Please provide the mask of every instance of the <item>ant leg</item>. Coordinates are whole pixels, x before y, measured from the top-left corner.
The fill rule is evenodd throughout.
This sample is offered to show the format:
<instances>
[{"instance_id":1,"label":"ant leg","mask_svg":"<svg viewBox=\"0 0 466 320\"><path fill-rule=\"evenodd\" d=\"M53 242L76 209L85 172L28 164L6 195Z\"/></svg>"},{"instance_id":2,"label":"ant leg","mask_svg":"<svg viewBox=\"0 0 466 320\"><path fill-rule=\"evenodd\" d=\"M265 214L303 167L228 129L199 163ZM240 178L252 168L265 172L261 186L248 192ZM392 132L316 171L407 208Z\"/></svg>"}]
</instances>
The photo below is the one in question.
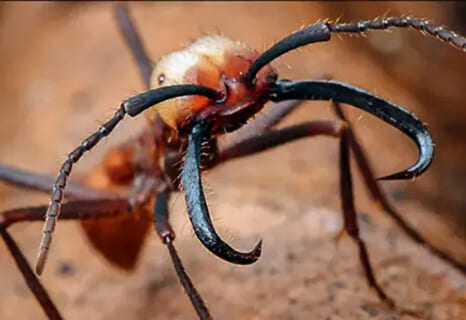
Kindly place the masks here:
<instances>
[{"instance_id":1,"label":"ant leg","mask_svg":"<svg viewBox=\"0 0 466 320\"><path fill-rule=\"evenodd\" d=\"M37 300L45 313L50 320L60 320L62 317L43 286L35 275L26 259L14 240L7 231L8 227L15 223L29 221L42 221L48 206L38 206L32 207L13 209L0 213L0 234L8 248L26 283ZM121 208L127 207L127 199L110 199L108 200L100 200L76 201L65 203L62 208L63 219L71 219L78 220L94 218L101 218L114 216L118 214L124 214L125 210Z\"/></svg>"},{"instance_id":2,"label":"ant leg","mask_svg":"<svg viewBox=\"0 0 466 320\"><path fill-rule=\"evenodd\" d=\"M377 282L369 260L368 252L363 241L360 237L356 217L356 212L354 208L353 197L352 184L349 165L349 145L346 124L332 121L315 121L278 130L274 130L267 133L260 137L254 137L244 141L239 144L220 151L219 156L219 161L226 161L230 159L250 155L262 151L302 138L318 135L326 135L336 137L340 137L340 152L341 194L345 225L345 229L352 238L357 242L359 249L361 262L364 268L369 285L375 289L378 295L382 300L387 302L390 306L394 306L393 302L384 292Z\"/></svg>"},{"instance_id":3,"label":"ant leg","mask_svg":"<svg viewBox=\"0 0 466 320\"><path fill-rule=\"evenodd\" d=\"M328 100L350 104L374 115L403 132L417 144L420 155L416 164L403 171L378 179L401 179L414 178L426 171L432 160L434 149L433 142L430 134L421 121L416 117L404 109L359 88L336 81L311 80L307 81L285 81L281 80L276 82L271 100L277 101L293 99ZM402 218L390 205L379 188L363 150L354 137L352 130L349 130L349 141L359 167L363 175L366 184L374 199L378 200L382 207L409 236L417 242L426 246L431 252L450 264L464 274L466 273L466 266L430 244L415 230L406 223Z\"/></svg>"},{"instance_id":4,"label":"ant leg","mask_svg":"<svg viewBox=\"0 0 466 320\"><path fill-rule=\"evenodd\" d=\"M380 202L383 208L399 225L409 236L419 243L424 245L433 253L464 273L466 268L465 266L435 247L430 244L416 231L407 224L401 217L390 205L379 188L361 147L355 138L350 126L348 123L341 123L329 121L315 121L278 130L272 130L259 137L252 137L236 145L231 146L219 150L218 160L217 164L235 158L251 155L299 139L319 135L323 135L335 137L341 137L340 146L342 149L341 159L347 158L348 148L350 147L354 153L357 164L362 173L368 188L371 193L372 197ZM390 303L390 301L381 289L377 284L370 264L366 248L359 236L352 202L352 198L348 200L352 194L352 190L351 179L349 171L342 169L342 199L344 200L345 226L349 234L357 241L360 251L360 257L370 285L376 289L379 296L384 300ZM340 164L349 168L349 163L347 164ZM346 120L342 116L341 120Z\"/></svg>"},{"instance_id":5,"label":"ant leg","mask_svg":"<svg viewBox=\"0 0 466 320\"><path fill-rule=\"evenodd\" d=\"M228 145L220 148L217 158L217 164L236 158L247 156L270 149L295 140L320 135L325 135L335 137L340 137L340 132L342 127L341 123L333 121L311 121L298 125L296 125L281 129L277 129L269 131L260 136L253 136L248 138L233 145Z\"/></svg>"},{"instance_id":6,"label":"ant leg","mask_svg":"<svg viewBox=\"0 0 466 320\"><path fill-rule=\"evenodd\" d=\"M50 188L53 184L55 179L49 176L43 175L1 164L0 165L0 180L13 185L46 193L50 193ZM70 182L69 187L65 192L65 196L70 199L99 199L117 197L114 193L107 192L95 189L86 185Z\"/></svg>"},{"instance_id":7,"label":"ant leg","mask_svg":"<svg viewBox=\"0 0 466 320\"><path fill-rule=\"evenodd\" d=\"M147 89L150 87L150 83L153 64L147 54L138 31L137 30L135 25L131 18L127 4L119 4L114 5L114 14L120 31L133 56L133 59L137 62L142 79Z\"/></svg>"},{"instance_id":8,"label":"ant leg","mask_svg":"<svg viewBox=\"0 0 466 320\"><path fill-rule=\"evenodd\" d=\"M364 178L365 184L374 200L378 201L385 212L390 215L401 229L411 238L418 243L424 246L435 255L455 268L465 275L466 273L466 264L460 262L438 248L429 243L421 234L409 225L395 209L391 206L386 197L380 188L362 147L359 143L351 127L351 124L346 119L343 111L338 103L332 102L332 104L338 117L347 123L348 129L348 140L355 158L357 164Z\"/></svg>"},{"instance_id":9,"label":"ant leg","mask_svg":"<svg viewBox=\"0 0 466 320\"><path fill-rule=\"evenodd\" d=\"M390 306L394 306L393 302L384 292L377 282L374 275L369 259L367 250L363 240L359 237L359 233L354 206L353 199L352 183L349 168L349 147L346 124L332 121L314 121L278 130L269 131L261 137L254 137L244 141L239 144L220 151L219 156L219 161L224 161L253 154L259 152L299 139L319 135L325 135L340 138L340 156L341 192L345 229L348 233L358 244L360 255L360 259L364 269L369 285L375 289L378 295L382 300L387 302Z\"/></svg>"},{"instance_id":10,"label":"ant leg","mask_svg":"<svg viewBox=\"0 0 466 320\"><path fill-rule=\"evenodd\" d=\"M61 218L67 220L77 220L96 219L112 217L121 214L130 214L130 207L126 198L114 198L110 199L86 200L80 200L72 201L62 204L61 211L63 215ZM43 221L45 213L48 207L47 205L41 206L18 208L5 211L0 214L0 225L6 228L15 223L30 221Z\"/></svg>"},{"instance_id":11,"label":"ant leg","mask_svg":"<svg viewBox=\"0 0 466 320\"><path fill-rule=\"evenodd\" d=\"M373 269L371 265L365 243L359 234L359 229L354 202L353 187L351 175L349 151L349 136L348 129L344 129L341 131L340 144L340 190L342 202L342 207L344 219L344 229L354 241L358 244L360 260L365 272L369 286L375 289L380 299L388 303L391 307L395 307L393 300L387 296L381 287L380 287L375 278Z\"/></svg>"},{"instance_id":12,"label":"ant leg","mask_svg":"<svg viewBox=\"0 0 466 320\"><path fill-rule=\"evenodd\" d=\"M279 102L271 106L269 110L260 116L256 118L250 123L246 125L228 139L228 145L232 145L237 144L252 137L260 135L268 131L273 127L282 121L287 116L297 108L302 102L301 100L288 100L286 101Z\"/></svg>"},{"instance_id":13,"label":"ant leg","mask_svg":"<svg viewBox=\"0 0 466 320\"><path fill-rule=\"evenodd\" d=\"M190 299L193 306L201 320L207 320L212 319L207 307L197 291L185 270L181 260L174 246L173 242L176 237L168 220L169 213L168 210L168 203L169 193L165 191L157 194L154 209L154 222L156 231L159 236L168 249L175 269L179 279L183 286L185 291Z\"/></svg>"},{"instance_id":14,"label":"ant leg","mask_svg":"<svg viewBox=\"0 0 466 320\"><path fill-rule=\"evenodd\" d=\"M27 285L34 295L40 304L43 310L47 316L49 320L59 320L63 319L55 305L49 296L47 292L33 272L25 257L19 248L14 240L7 231L6 228L0 225L0 234L6 244L18 267L23 275Z\"/></svg>"}]
</instances>

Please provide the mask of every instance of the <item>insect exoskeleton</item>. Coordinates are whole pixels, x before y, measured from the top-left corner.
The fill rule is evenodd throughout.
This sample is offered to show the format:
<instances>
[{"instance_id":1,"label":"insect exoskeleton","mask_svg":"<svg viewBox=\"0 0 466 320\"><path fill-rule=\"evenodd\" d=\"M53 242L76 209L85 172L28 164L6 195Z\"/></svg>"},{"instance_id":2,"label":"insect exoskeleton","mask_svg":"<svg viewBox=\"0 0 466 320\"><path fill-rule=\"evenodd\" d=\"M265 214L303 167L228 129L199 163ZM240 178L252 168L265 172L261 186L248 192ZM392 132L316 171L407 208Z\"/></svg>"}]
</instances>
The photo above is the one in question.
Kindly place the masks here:
<instances>
[{"instance_id":1,"label":"insect exoskeleton","mask_svg":"<svg viewBox=\"0 0 466 320\"><path fill-rule=\"evenodd\" d=\"M258 56L258 52L249 48L241 42L232 40L224 36L203 36L184 49L169 54L160 59L153 71L150 85L153 89L165 86L187 84L197 84L217 90L223 94L223 98L215 102L206 97L193 95L164 101L148 112L149 124L153 124L156 112L168 126L178 131L188 132L193 123L205 120L211 121L213 134L219 134L235 130L242 126L248 119L260 110L268 99L267 94L270 85L276 80L277 75L273 67L268 65L261 69L253 83L242 78L247 71L249 67Z\"/></svg>"}]
</instances>

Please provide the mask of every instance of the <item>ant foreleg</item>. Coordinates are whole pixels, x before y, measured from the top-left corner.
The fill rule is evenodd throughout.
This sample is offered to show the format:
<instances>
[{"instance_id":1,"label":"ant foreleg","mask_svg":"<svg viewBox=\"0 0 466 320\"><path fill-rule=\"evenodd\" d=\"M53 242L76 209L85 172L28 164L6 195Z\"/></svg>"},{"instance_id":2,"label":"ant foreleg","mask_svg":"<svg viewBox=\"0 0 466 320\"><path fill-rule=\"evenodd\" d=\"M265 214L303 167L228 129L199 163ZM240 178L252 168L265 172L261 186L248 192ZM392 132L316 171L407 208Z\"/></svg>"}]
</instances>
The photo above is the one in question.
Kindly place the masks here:
<instances>
[{"instance_id":1,"label":"ant foreleg","mask_svg":"<svg viewBox=\"0 0 466 320\"><path fill-rule=\"evenodd\" d=\"M288 100L272 104L271 108L265 112L260 116L259 116L239 130L228 139L228 145L234 145L239 143L252 137L261 135L265 132L269 131L273 127L278 124L283 120L303 102L300 100Z\"/></svg>"},{"instance_id":2,"label":"ant foreleg","mask_svg":"<svg viewBox=\"0 0 466 320\"><path fill-rule=\"evenodd\" d=\"M154 222L156 231L164 244L167 245L173 264L179 279L191 301L192 304L198 315L201 320L208 320L212 319L206 305L197 291L185 270L181 260L173 244L175 237L174 233L168 219L169 214L168 209L168 203L169 193L166 191L157 194L154 207Z\"/></svg>"},{"instance_id":3,"label":"ant foreleg","mask_svg":"<svg viewBox=\"0 0 466 320\"><path fill-rule=\"evenodd\" d=\"M310 137L318 135L324 135L336 137L340 137L341 123L333 121L312 121L297 125L292 126L285 128L272 130L265 133L261 136L253 136L234 144L228 145L224 147L220 148L218 156L218 163L221 163L231 159L247 156L273 148L278 146L298 139Z\"/></svg>"}]
</instances>

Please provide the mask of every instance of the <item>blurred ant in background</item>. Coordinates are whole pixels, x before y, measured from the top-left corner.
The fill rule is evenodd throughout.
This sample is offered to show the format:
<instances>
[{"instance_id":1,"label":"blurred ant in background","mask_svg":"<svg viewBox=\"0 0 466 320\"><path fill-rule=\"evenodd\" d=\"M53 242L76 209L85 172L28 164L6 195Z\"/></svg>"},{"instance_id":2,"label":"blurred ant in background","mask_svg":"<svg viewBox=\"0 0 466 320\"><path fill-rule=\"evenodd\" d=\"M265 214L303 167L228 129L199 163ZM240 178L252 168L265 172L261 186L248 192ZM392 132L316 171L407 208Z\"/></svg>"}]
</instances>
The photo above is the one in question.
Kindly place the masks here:
<instances>
[{"instance_id":1,"label":"blurred ant in background","mask_svg":"<svg viewBox=\"0 0 466 320\"><path fill-rule=\"evenodd\" d=\"M124 269L133 269L145 236L154 221L156 232L168 250L178 276L200 319L211 319L208 309L187 274L174 246L175 235L169 223L168 201L173 192L180 191L184 193L189 215L195 234L204 246L216 256L231 263L245 265L254 263L261 256L261 240L247 253L233 248L218 235L213 225L205 199L200 172L234 158L251 155L302 138L323 135L339 138L340 193L344 222L343 233L347 233L358 245L361 261L369 286L375 289L380 299L395 308L394 302L376 281L364 241L360 237L356 215L350 166L350 151L354 156L357 166L371 195L407 235L464 274L465 266L427 242L417 231L408 225L389 203L379 187L377 180L413 179L427 170L433 158L434 146L430 133L419 119L401 107L354 86L328 79L298 81L280 80L271 62L287 52L312 43L328 41L334 33L346 34L394 28L408 28L429 34L461 50L466 51L466 39L450 31L422 20L407 17L379 19L346 24L318 23L289 35L261 54L240 43L221 36L204 36L186 48L163 57L155 66L151 63L126 7L119 5L115 11L119 28L138 66L147 91L125 100L112 118L68 155L55 182L48 177L0 165L0 179L20 187L46 192L53 185L50 205L7 210L0 215L0 232L28 285L50 319L63 319L7 230L12 223L46 219L35 272L40 275L43 271L57 218L79 220L90 242L111 262ZM375 178L364 152L338 103L348 104L374 115L402 132L416 143L419 153L417 162L405 170L379 179ZM106 156L102 164L93 171L90 185L67 182L72 169L86 151L90 150L112 131L125 116L135 117L143 112L147 115L147 127L142 135L112 149ZM273 128L298 106L300 100L329 100L339 121L311 121L281 129ZM276 103L265 117L257 118L221 149L217 144L218 137L242 127L270 101ZM133 185L128 197L123 198L107 190L111 187Z\"/></svg>"}]
</instances>

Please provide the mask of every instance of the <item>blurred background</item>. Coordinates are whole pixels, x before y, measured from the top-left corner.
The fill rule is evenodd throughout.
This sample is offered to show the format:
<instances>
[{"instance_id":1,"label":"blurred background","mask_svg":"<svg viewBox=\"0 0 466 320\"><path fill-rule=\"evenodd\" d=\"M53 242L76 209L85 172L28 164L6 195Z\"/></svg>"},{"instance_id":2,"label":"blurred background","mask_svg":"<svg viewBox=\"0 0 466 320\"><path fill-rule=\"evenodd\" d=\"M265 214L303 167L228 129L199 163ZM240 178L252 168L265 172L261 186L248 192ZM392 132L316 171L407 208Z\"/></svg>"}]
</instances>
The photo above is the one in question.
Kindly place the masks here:
<instances>
[{"instance_id":1,"label":"blurred background","mask_svg":"<svg viewBox=\"0 0 466 320\"><path fill-rule=\"evenodd\" d=\"M260 237L264 239L263 257L256 264L246 267L228 265L205 251L194 237L188 222L183 197L174 197L171 207L179 250L189 272L216 319L412 319L384 306L367 286L359 263L357 249L349 238L345 238L337 245L333 239L342 225L338 192L338 143L330 138L315 138L297 142L256 156L231 162L213 170L206 175L209 204L219 231L238 248L248 248ZM54 176L67 153L114 112L120 101L144 89L137 70L115 24L111 3L26 3L0 2L0 162ZM396 30L388 32L369 32L366 37L334 36L330 42L317 44L285 55L276 64L282 78L303 79L327 75L366 89L412 111L427 123L436 143L436 158L427 173L413 182L385 182L383 187L392 202L407 220L434 243L462 261L466 261L466 162L466 66L464 53L416 31ZM386 16L410 15L431 20L466 35L466 5L462 2L234 2L230 3L190 2L130 3L130 9L153 61L207 33L221 33L261 51L300 27L325 18L347 22ZM192 308L176 278L167 254L156 237L150 236L135 272L128 274L112 267L90 247L76 223L61 222L58 226L54 244L43 282L66 319L196 319ZM466 281L460 274L406 237L369 198L358 174L354 174L356 202L360 215L361 231L366 240L379 281L389 294L403 307L420 311L425 319L466 319ZM391 173L412 163L417 155L413 144L381 122L355 109L345 107L378 175ZM41 309L28 290L5 247L0 244L0 319L44 319ZM129 120L77 166L72 179L81 180L112 146L143 130L144 119ZM0 210L28 205L47 204L48 196L0 184ZM41 224L25 224L12 227L12 233L30 261L34 260L42 228ZM305 120L334 118L327 102L313 102L304 104L280 126L296 124Z\"/></svg>"}]
</instances>

